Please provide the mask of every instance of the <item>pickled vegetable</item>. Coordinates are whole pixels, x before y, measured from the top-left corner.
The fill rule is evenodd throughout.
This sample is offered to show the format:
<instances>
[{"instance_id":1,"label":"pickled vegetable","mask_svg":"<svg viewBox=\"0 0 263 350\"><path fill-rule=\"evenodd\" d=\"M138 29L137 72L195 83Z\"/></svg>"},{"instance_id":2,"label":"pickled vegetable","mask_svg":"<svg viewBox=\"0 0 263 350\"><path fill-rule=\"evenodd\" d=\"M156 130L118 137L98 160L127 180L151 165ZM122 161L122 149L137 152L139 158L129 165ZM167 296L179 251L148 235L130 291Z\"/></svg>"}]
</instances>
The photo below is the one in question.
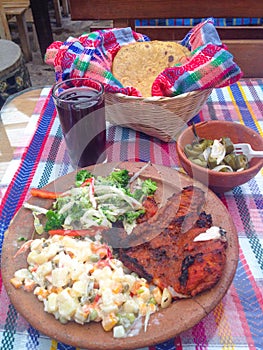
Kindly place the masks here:
<instances>
[{"instance_id":1,"label":"pickled vegetable","mask_svg":"<svg viewBox=\"0 0 263 350\"><path fill-rule=\"evenodd\" d=\"M234 151L234 147L233 143L229 137L223 137L219 140L215 140L205 139L199 137L195 134L195 138L192 144L187 144L184 149L185 154L190 161L195 164L208 169L216 171L225 172L241 171L248 168L249 164L246 155L242 154L237 156Z\"/></svg>"},{"instance_id":2,"label":"pickled vegetable","mask_svg":"<svg viewBox=\"0 0 263 350\"><path fill-rule=\"evenodd\" d=\"M248 167L248 160L246 156L247 155L241 154L240 154L236 156L236 160L237 170L243 169L247 169Z\"/></svg>"},{"instance_id":3,"label":"pickled vegetable","mask_svg":"<svg viewBox=\"0 0 263 350\"><path fill-rule=\"evenodd\" d=\"M230 153L234 152L234 146L230 138L228 137L223 137L222 140L222 144L224 145L226 152L226 154L230 154Z\"/></svg>"}]
</instances>

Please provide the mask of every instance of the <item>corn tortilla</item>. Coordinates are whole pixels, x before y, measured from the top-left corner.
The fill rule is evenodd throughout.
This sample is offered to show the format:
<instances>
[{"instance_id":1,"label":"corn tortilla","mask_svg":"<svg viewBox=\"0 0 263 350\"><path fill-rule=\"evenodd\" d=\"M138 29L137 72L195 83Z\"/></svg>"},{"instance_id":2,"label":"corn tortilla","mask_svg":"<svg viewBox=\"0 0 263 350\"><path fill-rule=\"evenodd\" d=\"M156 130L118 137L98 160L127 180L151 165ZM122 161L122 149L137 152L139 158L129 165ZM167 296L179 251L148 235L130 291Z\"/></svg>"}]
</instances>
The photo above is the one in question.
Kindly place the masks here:
<instances>
[{"instance_id":1,"label":"corn tortilla","mask_svg":"<svg viewBox=\"0 0 263 350\"><path fill-rule=\"evenodd\" d=\"M171 67L179 63L185 58L190 55L190 51L185 47L175 42L156 41L142 42L137 42L123 46L118 52L113 60L112 71L113 75L121 82L124 87L131 86L140 91L143 97L148 97L152 95L151 91L152 85L157 76L166 68Z\"/></svg>"}]
</instances>

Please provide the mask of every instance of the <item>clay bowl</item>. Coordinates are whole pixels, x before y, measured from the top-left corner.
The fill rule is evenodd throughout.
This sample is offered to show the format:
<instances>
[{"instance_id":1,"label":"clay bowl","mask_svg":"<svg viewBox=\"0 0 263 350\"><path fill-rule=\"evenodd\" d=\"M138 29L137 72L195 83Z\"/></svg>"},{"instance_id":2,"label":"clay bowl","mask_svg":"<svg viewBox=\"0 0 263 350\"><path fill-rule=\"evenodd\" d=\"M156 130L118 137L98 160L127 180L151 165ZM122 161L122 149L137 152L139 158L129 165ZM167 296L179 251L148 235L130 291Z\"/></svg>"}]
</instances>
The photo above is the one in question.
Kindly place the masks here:
<instances>
[{"instance_id":1,"label":"clay bowl","mask_svg":"<svg viewBox=\"0 0 263 350\"><path fill-rule=\"evenodd\" d=\"M237 172L218 172L204 168L193 163L188 160L184 152L184 148L186 144L192 143L194 138L193 127L191 125L181 133L177 141L177 151L180 162L183 168L190 177L201 182L215 192L220 193L226 192L234 188L247 182L257 174L263 166L263 158L252 158L249 164L249 168L245 170ZM195 125L198 136L202 138L215 139L219 139L222 137L230 137L233 143L249 143L254 150L263 150L263 137L250 128L234 122L220 121L204 121L206 122L201 122Z\"/></svg>"}]
</instances>

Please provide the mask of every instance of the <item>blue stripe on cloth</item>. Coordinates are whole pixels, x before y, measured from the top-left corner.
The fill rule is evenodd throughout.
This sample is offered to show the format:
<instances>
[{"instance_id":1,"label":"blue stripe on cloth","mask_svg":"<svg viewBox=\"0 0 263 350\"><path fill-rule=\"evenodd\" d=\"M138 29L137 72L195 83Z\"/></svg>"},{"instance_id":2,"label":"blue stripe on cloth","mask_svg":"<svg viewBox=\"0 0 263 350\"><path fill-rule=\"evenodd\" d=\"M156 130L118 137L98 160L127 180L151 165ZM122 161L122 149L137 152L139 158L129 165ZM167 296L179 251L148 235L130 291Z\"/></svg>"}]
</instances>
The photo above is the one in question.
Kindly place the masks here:
<instances>
[{"instance_id":1,"label":"blue stripe on cloth","mask_svg":"<svg viewBox=\"0 0 263 350\"><path fill-rule=\"evenodd\" d=\"M58 342L57 345L57 350L75 350L76 348L72 346L68 345L67 345L63 343Z\"/></svg>"},{"instance_id":2,"label":"blue stripe on cloth","mask_svg":"<svg viewBox=\"0 0 263 350\"><path fill-rule=\"evenodd\" d=\"M239 261L234 280L233 282L237 292L244 312L246 317L251 336L253 340L254 344L250 344L251 348L256 349L262 349L262 339L263 319L263 315L260 303L251 284L244 267L239 259Z\"/></svg>"},{"instance_id":3,"label":"blue stripe on cloth","mask_svg":"<svg viewBox=\"0 0 263 350\"><path fill-rule=\"evenodd\" d=\"M176 350L176 348L174 340L175 339L171 339L167 341L160 344L158 344L155 346L155 350Z\"/></svg>"},{"instance_id":4,"label":"blue stripe on cloth","mask_svg":"<svg viewBox=\"0 0 263 350\"><path fill-rule=\"evenodd\" d=\"M139 144L139 151L138 158L139 158L137 161L147 162L151 160L150 147L152 138L149 136L143 133L140 133Z\"/></svg>"},{"instance_id":5,"label":"blue stripe on cloth","mask_svg":"<svg viewBox=\"0 0 263 350\"><path fill-rule=\"evenodd\" d=\"M238 186L240 187L235 187L233 190L233 195L235 199L240 215L240 218L244 227L245 232L248 238L249 242L257 260L259 265L263 272L263 248L253 225L253 223L250 216L250 211L245 197L242 192L242 187ZM258 187L257 191L259 195L260 191Z\"/></svg>"},{"instance_id":6,"label":"blue stripe on cloth","mask_svg":"<svg viewBox=\"0 0 263 350\"><path fill-rule=\"evenodd\" d=\"M235 97L235 100L239 108L240 113L241 113L244 124L252 129L257 132L258 132L258 129L254 121L248 108L247 107L247 103L244 99L242 95L239 87L238 84L229 85L232 92Z\"/></svg>"},{"instance_id":7,"label":"blue stripe on cloth","mask_svg":"<svg viewBox=\"0 0 263 350\"><path fill-rule=\"evenodd\" d=\"M9 225L11 220L16 212L18 205L25 190L25 187L29 181L30 182L32 177L32 173L37 165L37 161L39 157L39 153L45 142L48 134L47 130L51 127L53 116L54 118L54 104L52 99L50 98L46 106L43 114L40 118L38 126L33 138L25 154L25 158L21 160L21 164L15 176L15 180L10 184L5 196L2 202L2 211L0 211L0 257L2 252L2 244L4 236L4 233L7 229Z\"/></svg>"},{"instance_id":8,"label":"blue stripe on cloth","mask_svg":"<svg viewBox=\"0 0 263 350\"><path fill-rule=\"evenodd\" d=\"M37 347L39 344L39 340L40 334L36 329L31 326L30 325L27 331L28 331L28 337L27 344L26 346L28 350L32 349L37 349Z\"/></svg>"},{"instance_id":9,"label":"blue stripe on cloth","mask_svg":"<svg viewBox=\"0 0 263 350\"><path fill-rule=\"evenodd\" d=\"M187 124L190 125L194 123L196 124L197 123L201 122L200 114L198 114L192 118Z\"/></svg>"},{"instance_id":10,"label":"blue stripe on cloth","mask_svg":"<svg viewBox=\"0 0 263 350\"><path fill-rule=\"evenodd\" d=\"M38 187L41 188L48 184L50 176L53 170L57 153L59 152L59 147L61 143L62 139L61 134L61 128L59 127L57 131L57 135L55 137L50 150L49 154L49 158L46 160L45 165L45 171L43 171L42 176L39 182Z\"/></svg>"},{"instance_id":11,"label":"blue stripe on cloth","mask_svg":"<svg viewBox=\"0 0 263 350\"><path fill-rule=\"evenodd\" d=\"M14 342L15 338L16 329L18 316L17 312L14 307L10 303L7 314L7 318L5 324L3 335L1 343L1 349L13 349Z\"/></svg>"},{"instance_id":12,"label":"blue stripe on cloth","mask_svg":"<svg viewBox=\"0 0 263 350\"><path fill-rule=\"evenodd\" d=\"M124 128L123 127L122 132L120 151L120 159L123 161L128 161L128 142L125 142L129 140L129 130L128 128Z\"/></svg>"}]
</instances>

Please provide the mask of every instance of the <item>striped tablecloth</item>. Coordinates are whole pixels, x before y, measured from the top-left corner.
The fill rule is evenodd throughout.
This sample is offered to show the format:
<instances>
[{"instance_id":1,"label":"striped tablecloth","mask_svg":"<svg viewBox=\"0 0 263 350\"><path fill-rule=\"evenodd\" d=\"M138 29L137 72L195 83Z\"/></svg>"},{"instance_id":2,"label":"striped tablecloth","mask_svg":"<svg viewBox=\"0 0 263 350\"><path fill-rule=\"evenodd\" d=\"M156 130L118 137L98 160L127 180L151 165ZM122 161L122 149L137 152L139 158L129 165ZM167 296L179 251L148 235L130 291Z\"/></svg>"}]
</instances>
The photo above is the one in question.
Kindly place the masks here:
<instances>
[{"instance_id":1,"label":"striped tablecloth","mask_svg":"<svg viewBox=\"0 0 263 350\"><path fill-rule=\"evenodd\" d=\"M257 176L248 183L219 196L230 212L237 228L240 246L238 266L234 280L229 290L223 299L213 311L194 327L179 336L164 343L146 348L150 350L195 349L252 349L263 350L263 169ZM0 253L1 253L4 234L13 216L27 198L29 189L33 187L41 187L60 176L72 171L52 101L48 96L49 90L44 89L34 114L26 129L26 133L15 150L14 157L1 181L0 234ZM242 81L229 87L214 90L207 103L195 120L223 119L244 124L263 135L263 79L251 79ZM180 170L174 142L168 144L126 128L109 126L107 130L108 154L108 161L150 161ZM75 350L75 348L48 338L30 326L9 302L0 276L0 350Z\"/></svg>"}]
</instances>

